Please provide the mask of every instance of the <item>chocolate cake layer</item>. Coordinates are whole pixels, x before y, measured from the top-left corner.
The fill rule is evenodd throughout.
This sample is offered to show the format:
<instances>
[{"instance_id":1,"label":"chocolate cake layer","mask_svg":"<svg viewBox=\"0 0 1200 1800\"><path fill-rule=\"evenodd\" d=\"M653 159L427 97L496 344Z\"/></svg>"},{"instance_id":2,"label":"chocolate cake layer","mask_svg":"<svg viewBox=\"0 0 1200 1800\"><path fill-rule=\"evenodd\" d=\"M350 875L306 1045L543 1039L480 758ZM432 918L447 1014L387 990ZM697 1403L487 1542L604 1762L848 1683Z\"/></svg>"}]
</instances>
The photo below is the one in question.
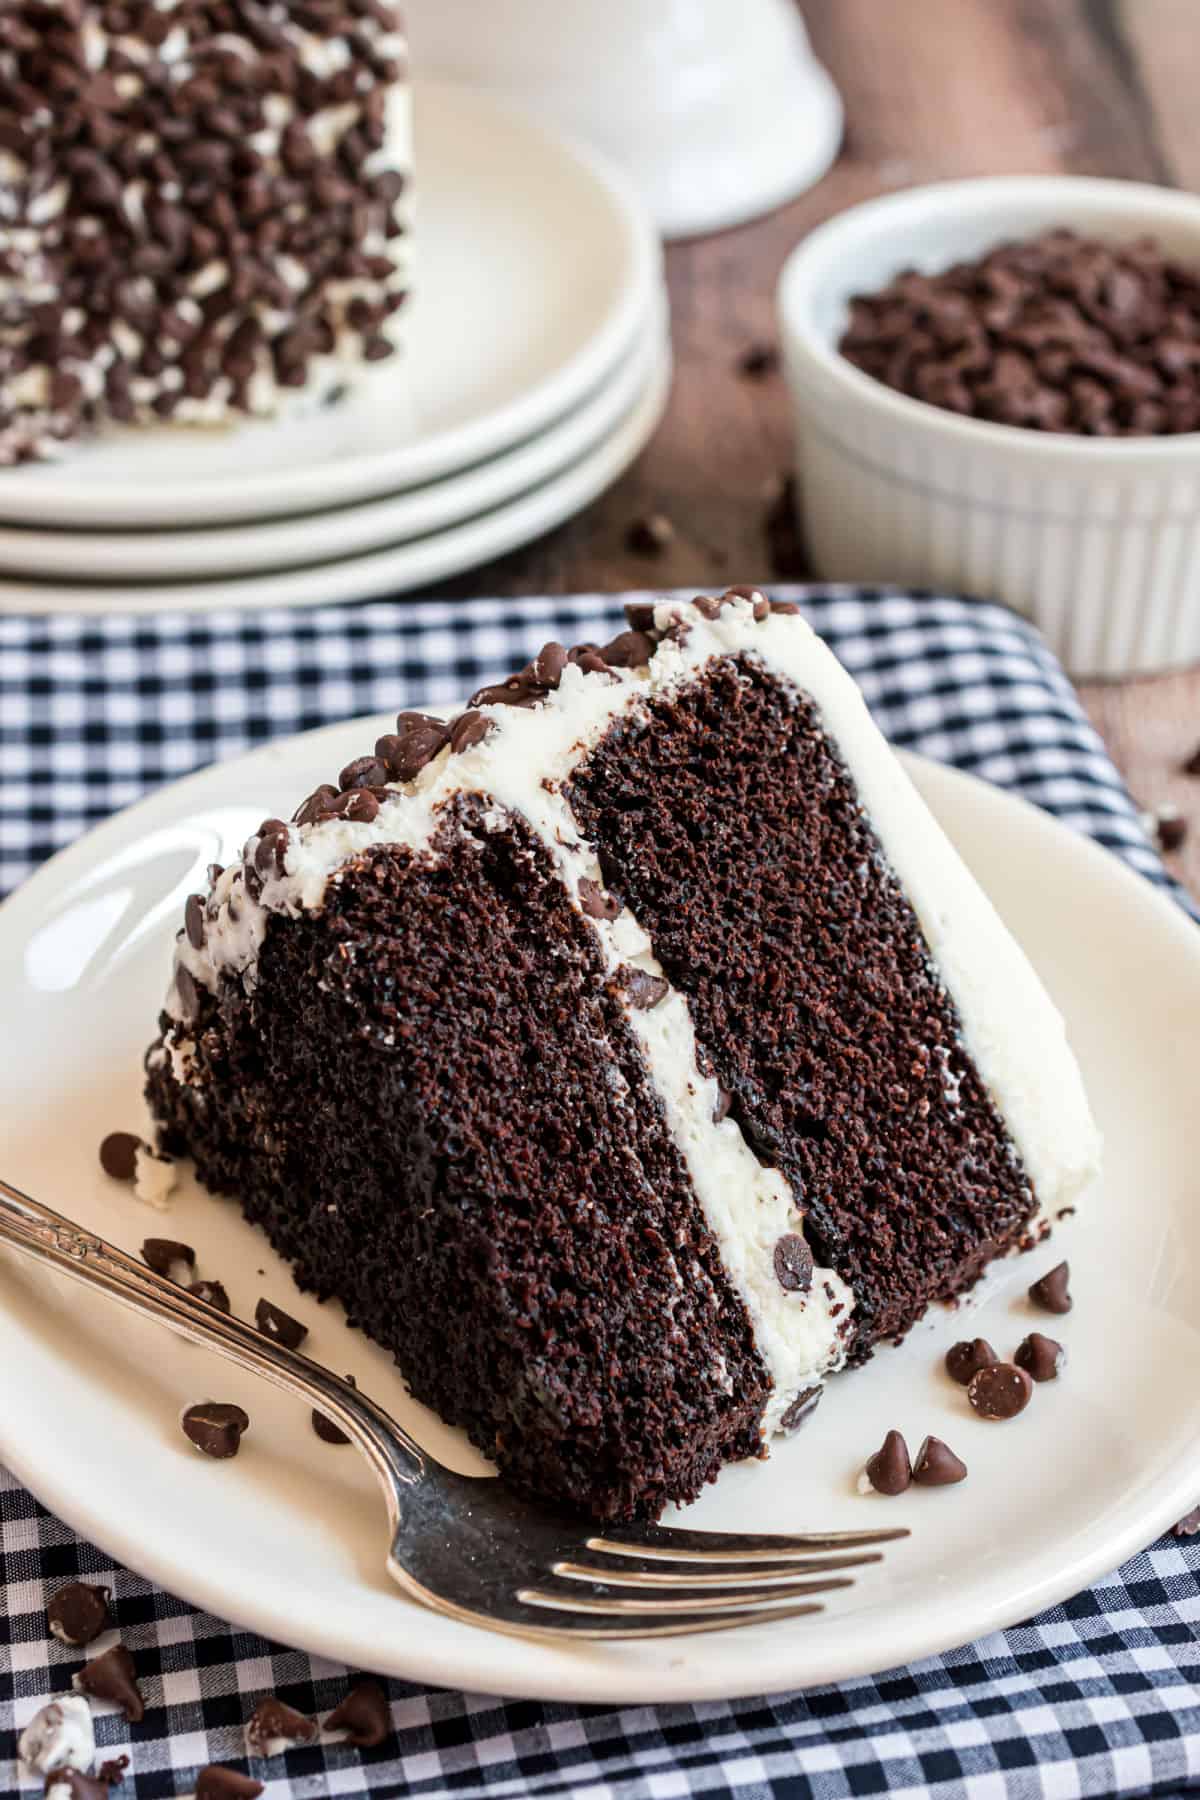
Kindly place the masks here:
<instances>
[{"instance_id":1,"label":"chocolate cake layer","mask_svg":"<svg viewBox=\"0 0 1200 1800\"><path fill-rule=\"evenodd\" d=\"M332 880L321 912L270 919L252 984L234 976L196 997L189 1083L180 1086L167 1059L151 1055L147 1096L173 1150L191 1153L207 1187L236 1194L309 1289L343 1299L350 1319L394 1353L415 1395L458 1425L517 1482L603 1518L621 1519L693 1497L726 1460L760 1453L759 1421L770 1385L741 1302L732 1290L592 932L553 873L549 853L521 820L499 828L483 797L462 798L426 852L382 844L362 854Z\"/></svg>"},{"instance_id":2,"label":"chocolate cake layer","mask_svg":"<svg viewBox=\"0 0 1200 1800\"><path fill-rule=\"evenodd\" d=\"M991 1257L1021 1237L1034 1210L1033 1194L1003 1123L963 1045L957 1013L932 965L916 917L882 855L851 778L808 700L749 657L719 659L691 683L616 723L580 766L565 790L581 829L597 847L606 883L635 914L672 986L687 997L700 1046L730 1098L730 1113L763 1160L783 1171L806 1214L805 1232L816 1259L841 1273L857 1295L855 1357L862 1360L877 1339L901 1335L932 1301L968 1288Z\"/></svg>"}]
</instances>

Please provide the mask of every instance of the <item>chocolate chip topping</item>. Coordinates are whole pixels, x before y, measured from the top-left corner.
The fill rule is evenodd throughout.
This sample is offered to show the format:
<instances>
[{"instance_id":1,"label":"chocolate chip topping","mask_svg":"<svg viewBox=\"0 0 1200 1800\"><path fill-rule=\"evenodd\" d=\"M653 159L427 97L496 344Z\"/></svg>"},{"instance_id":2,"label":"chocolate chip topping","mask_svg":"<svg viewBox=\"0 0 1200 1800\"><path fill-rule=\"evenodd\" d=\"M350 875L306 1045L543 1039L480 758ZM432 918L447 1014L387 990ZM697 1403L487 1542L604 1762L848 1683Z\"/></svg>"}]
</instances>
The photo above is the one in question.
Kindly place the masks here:
<instances>
[{"instance_id":1,"label":"chocolate chip topping","mask_svg":"<svg viewBox=\"0 0 1200 1800\"><path fill-rule=\"evenodd\" d=\"M791 1432L799 1428L812 1414L820 1403L824 1390L822 1386L818 1385L802 1389L781 1416L779 1428L782 1432Z\"/></svg>"},{"instance_id":2,"label":"chocolate chip topping","mask_svg":"<svg viewBox=\"0 0 1200 1800\"><path fill-rule=\"evenodd\" d=\"M280 1743L290 1744L311 1742L318 1734L316 1722L273 1695L265 1698L258 1705L246 1726L246 1737L252 1753L265 1756L275 1753L275 1747Z\"/></svg>"},{"instance_id":3,"label":"chocolate chip topping","mask_svg":"<svg viewBox=\"0 0 1200 1800\"><path fill-rule=\"evenodd\" d=\"M1172 1528L1172 1535L1178 1538L1191 1537L1200 1534L1200 1504L1179 1519Z\"/></svg>"},{"instance_id":4,"label":"chocolate chip topping","mask_svg":"<svg viewBox=\"0 0 1200 1800\"><path fill-rule=\"evenodd\" d=\"M311 1416L312 1427L316 1435L323 1441L332 1445L345 1445L352 1440L328 1417L316 1409L312 1409ZM344 1378L352 1388L357 1388L357 1383L353 1375L347 1374Z\"/></svg>"},{"instance_id":5,"label":"chocolate chip topping","mask_svg":"<svg viewBox=\"0 0 1200 1800\"><path fill-rule=\"evenodd\" d=\"M61 1642L76 1647L89 1644L111 1624L109 1605L111 1590L106 1586L92 1585L81 1582L72 1582L59 1589L51 1598L47 1606L47 1618L51 1634Z\"/></svg>"},{"instance_id":6,"label":"chocolate chip topping","mask_svg":"<svg viewBox=\"0 0 1200 1800\"><path fill-rule=\"evenodd\" d=\"M947 1372L954 1381L964 1386L969 1383L973 1375L983 1368L996 1363L1000 1360L995 1350L987 1340L979 1337L972 1340L958 1342L946 1353L945 1364Z\"/></svg>"},{"instance_id":7,"label":"chocolate chip topping","mask_svg":"<svg viewBox=\"0 0 1200 1800\"><path fill-rule=\"evenodd\" d=\"M355 1685L324 1722L326 1732L343 1732L353 1746L365 1749L374 1748L386 1740L391 1731L391 1717L387 1698L381 1686L373 1680L365 1680Z\"/></svg>"},{"instance_id":8,"label":"chocolate chip topping","mask_svg":"<svg viewBox=\"0 0 1200 1800\"><path fill-rule=\"evenodd\" d=\"M912 1478L917 1485L934 1487L955 1484L965 1479L968 1471L965 1464L941 1439L931 1435L923 1440L913 1467Z\"/></svg>"},{"instance_id":9,"label":"chocolate chip topping","mask_svg":"<svg viewBox=\"0 0 1200 1800\"><path fill-rule=\"evenodd\" d=\"M724 608L731 603L731 596L724 594L718 597L710 596L696 596L693 602L695 608L701 617L711 622L716 620Z\"/></svg>"},{"instance_id":10,"label":"chocolate chip topping","mask_svg":"<svg viewBox=\"0 0 1200 1800\"><path fill-rule=\"evenodd\" d=\"M1040 1383L1056 1379L1065 1365L1066 1353L1062 1344L1036 1331L1029 1334L1021 1343L1014 1355L1016 1365L1026 1371L1034 1381Z\"/></svg>"},{"instance_id":11,"label":"chocolate chip topping","mask_svg":"<svg viewBox=\"0 0 1200 1800\"><path fill-rule=\"evenodd\" d=\"M88 1662L73 1676L73 1684L77 1690L97 1699L111 1703L120 1708L129 1723L139 1723L144 1717L144 1702L137 1683L133 1658L124 1645L118 1644Z\"/></svg>"},{"instance_id":12,"label":"chocolate chip topping","mask_svg":"<svg viewBox=\"0 0 1200 1800\"><path fill-rule=\"evenodd\" d=\"M200 894L191 894L188 899L185 908L185 929L187 937L193 948L199 950L203 948L206 935L205 900Z\"/></svg>"},{"instance_id":13,"label":"chocolate chip topping","mask_svg":"<svg viewBox=\"0 0 1200 1800\"><path fill-rule=\"evenodd\" d=\"M197 1777L194 1800L256 1800L264 1791L264 1783L224 1765L211 1764L201 1769Z\"/></svg>"},{"instance_id":14,"label":"chocolate chip topping","mask_svg":"<svg viewBox=\"0 0 1200 1800\"><path fill-rule=\"evenodd\" d=\"M530 673L534 681L540 686L548 690L556 689L560 684L563 671L567 664L567 648L557 641L551 641L544 645L530 666Z\"/></svg>"},{"instance_id":15,"label":"chocolate chip topping","mask_svg":"<svg viewBox=\"0 0 1200 1800\"><path fill-rule=\"evenodd\" d=\"M387 765L390 779L401 782L413 781L450 741L450 732L444 721L429 715L413 712L402 712L398 715L396 733L387 740Z\"/></svg>"},{"instance_id":16,"label":"chocolate chip topping","mask_svg":"<svg viewBox=\"0 0 1200 1800\"><path fill-rule=\"evenodd\" d=\"M176 966L174 976L176 993L178 998L181 1016L184 1023L192 1023L198 1018L201 1008L200 989L189 971L181 964Z\"/></svg>"},{"instance_id":17,"label":"chocolate chip topping","mask_svg":"<svg viewBox=\"0 0 1200 1800\"><path fill-rule=\"evenodd\" d=\"M379 813L380 798L373 790L359 788L340 793L330 805L327 816L340 817L354 823L368 824L373 822Z\"/></svg>"},{"instance_id":18,"label":"chocolate chip topping","mask_svg":"<svg viewBox=\"0 0 1200 1800\"><path fill-rule=\"evenodd\" d=\"M190 1442L205 1455L217 1459L228 1459L237 1455L242 1436L249 1427L249 1417L242 1408L234 1404L207 1401L192 1405L182 1413L181 1426Z\"/></svg>"},{"instance_id":19,"label":"chocolate chip topping","mask_svg":"<svg viewBox=\"0 0 1200 1800\"><path fill-rule=\"evenodd\" d=\"M1037 1306L1053 1314L1062 1315L1070 1311L1073 1303L1069 1291L1069 1264L1065 1261L1056 1266L1032 1284L1028 1291L1030 1300Z\"/></svg>"},{"instance_id":20,"label":"chocolate chip topping","mask_svg":"<svg viewBox=\"0 0 1200 1800\"><path fill-rule=\"evenodd\" d=\"M640 1010L648 1010L658 1005L669 993L669 984L666 979L639 968L626 965L622 972L622 981L625 993L631 1005Z\"/></svg>"},{"instance_id":21,"label":"chocolate chip topping","mask_svg":"<svg viewBox=\"0 0 1200 1800\"><path fill-rule=\"evenodd\" d=\"M184 1264L190 1269L195 1267L196 1255L195 1250L187 1244L163 1238L148 1238L142 1243L141 1254L148 1267L161 1276L173 1279L172 1271L177 1264Z\"/></svg>"},{"instance_id":22,"label":"chocolate chip topping","mask_svg":"<svg viewBox=\"0 0 1200 1800\"><path fill-rule=\"evenodd\" d=\"M596 919L611 920L617 917L622 909L622 904L618 898L587 877L582 877L577 885L581 909L588 916Z\"/></svg>"},{"instance_id":23,"label":"chocolate chip topping","mask_svg":"<svg viewBox=\"0 0 1200 1800\"><path fill-rule=\"evenodd\" d=\"M617 635L603 648L602 655L605 663L610 667L637 668L647 665L653 656L655 648L654 641L644 632L628 630Z\"/></svg>"},{"instance_id":24,"label":"chocolate chip topping","mask_svg":"<svg viewBox=\"0 0 1200 1800\"><path fill-rule=\"evenodd\" d=\"M981 257L929 276L907 268L878 293L854 296L839 348L848 361L887 386L947 411L1027 429L1108 437L1163 435L1200 430L1200 268L1176 263L1150 238L1114 245L1058 228L1024 242L1005 242Z\"/></svg>"},{"instance_id":25,"label":"chocolate chip topping","mask_svg":"<svg viewBox=\"0 0 1200 1800\"><path fill-rule=\"evenodd\" d=\"M279 878L285 874L285 858L290 838L288 825L284 821L272 818L263 822L259 829L252 862L256 873L264 880Z\"/></svg>"},{"instance_id":26,"label":"chocolate chip topping","mask_svg":"<svg viewBox=\"0 0 1200 1800\"><path fill-rule=\"evenodd\" d=\"M652 638L658 635L655 616L655 603L639 602L629 602L623 607L629 627Z\"/></svg>"},{"instance_id":27,"label":"chocolate chip topping","mask_svg":"<svg viewBox=\"0 0 1200 1800\"><path fill-rule=\"evenodd\" d=\"M308 1328L269 1300L261 1297L256 1304L255 1323L260 1333L290 1349L298 1349L308 1334Z\"/></svg>"},{"instance_id":28,"label":"chocolate chip topping","mask_svg":"<svg viewBox=\"0 0 1200 1800\"><path fill-rule=\"evenodd\" d=\"M338 789L329 784L323 784L310 794L293 815L293 823L300 825L313 825L329 814L338 797Z\"/></svg>"},{"instance_id":29,"label":"chocolate chip topping","mask_svg":"<svg viewBox=\"0 0 1200 1800\"><path fill-rule=\"evenodd\" d=\"M130 1183L135 1179L137 1152L144 1147L143 1140L136 1135L125 1131L117 1131L108 1134L102 1141L99 1148L99 1158L102 1170L113 1179Z\"/></svg>"},{"instance_id":30,"label":"chocolate chip topping","mask_svg":"<svg viewBox=\"0 0 1200 1800\"><path fill-rule=\"evenodd\" d=\"M458 715L449 725L451 754L463 753L483 742L495 729L495 722L486 718L480 712L469 710Z\"/></svg>"},{"instance_id":31,"label":"chocolate chip topping","mask_svg":"<svg viewBox=\"0 0 1200 1800\"><path fill-rule=\"evenodd\" d=\"M902 1434L896 1430L889 1430L879 1450L867 1460L864 1472L871 1487L878 1493L889 1496L895 1496L905 1491L912 1482L912 1471L908 1449Z\"/></svg>"},{"instance_id":32,"label":"chocolate chip topping","mask_svg":"<svg viewBox=\"0 0 1200 1800\"><path fill-rule=\"evenodd\" d=\"M191 1283L187 1290L189 1294L202 1301L227 1314L232 1311L228 1295L221 1282L214 1280L199 1280Z\"/></svg>"},{"instance_id":33,"label":"chocolate chip topping","mask_svg":"<svg viewBox=\"0 0 1200 1800\"><path fill-rule=\"evenodd\" d=\"M355 759L339 773L338 784L339 792L358 788L373 789L385 786L391 776L386 762L377 755L366 755Z\"/></svg>"},{"instance_id":34,"label":"chocolate chip topping","mask_svg":"<svg viewBox=\"0 0 1200 1800\"><path fill-rule=\"evenodd\" d=\"M598 646L589 643L573 647L569 654L569 662L578 666L585 674L600 673L609 674L608 666Z\"/></svg>"},{"instance_id":35,"label":"chocolate chip topping","mask_svg":"<svg viewBox=\"0 0 1200 1800\"><path fill-rule=\"evenodd\" d=\"M718 1082L718 1096L712 1112L712 1122L717 1125L726 1118L732 1105L732 1094Z\"/></svg>"},{"instance_id":36,"label":"chocolate chip topping","mask_svg":"<svg viewBox=\"0 0 1200 1800\"><path fill-rule=\"evenodd\" d=\"M1011 1419L1024 1410L1031 1396L1033 1384L1025 1370L1009 1363L994 1363L976 1372L967 1387L967 1397L971 1405L981 1418L996 1421Z\"/></svg>"},{"instance_id":37,"label":"chocolate chip topping","mask_svg":"<svg viewBox=\"0 0 1200 1800\"><path fill-rule=\"evenodd\" d=\"M812 1252L804 1238L798 1234L790 1233L780 1237L774 1247L773 1259L775 1276L781 1287L790 1292L807 1293L811 1288L814 1265Z\"/></svg>"}]
</instances>

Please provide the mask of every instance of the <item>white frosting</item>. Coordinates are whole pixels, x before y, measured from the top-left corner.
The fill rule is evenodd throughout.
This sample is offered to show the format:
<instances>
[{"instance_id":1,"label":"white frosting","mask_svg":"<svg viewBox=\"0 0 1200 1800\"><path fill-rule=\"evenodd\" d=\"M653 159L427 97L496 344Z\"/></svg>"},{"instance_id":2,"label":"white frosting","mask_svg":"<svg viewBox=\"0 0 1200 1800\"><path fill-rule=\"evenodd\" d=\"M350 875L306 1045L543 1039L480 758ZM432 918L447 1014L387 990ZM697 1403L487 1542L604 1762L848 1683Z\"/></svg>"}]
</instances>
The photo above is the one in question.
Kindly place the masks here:
<instances>
[{"instance_id":1,"label":"white frosting","mask_svg":"<svg viewBox=\"0 0 1200 1800\"><path fill-rule=\"evenodd\" d=\"M21 1761L36 1774L47 1775L59 1770L74 1769L83 1772L90 1770L95 1756L95 1740L91 1712L87 1699L74 1695L64 1695L43 1706L24 1729L18 1742L18 1753Z\"/></svg>"},{"instance_id":2,"label":"white frosting","mask_svg":"<svg viewBox=\"0 0 1200 1800\"><path fill-rule=\"evenodd\" d=\"M1067 1203L1098 1166L1099 1142L1062 1022L1025 957L928 811L874 724L854 682L802 618L775 614L756 621L750 601L738 599L710 621L693 607L666 603L656 610L660 629L678 620L687 630L661 642L647 667L588 674L569 664L558 687L537 708L482 707L496 727L482 743L456 756L445 750L410 783L392 791L369 824L333 819L292 830L282 875L269 879L258 903L250 902L238 870L226 871L213 894L204 948L179 941L177 962L210 990L224 973L242 973L249 984L269 913L317 910L342 866L372 845L392 842L425 852L454 799L473 792L494 800L484 825L501 830L511 812L523 817L546 846L577 905L580 880L601 881L596 851L581 834L562 791L567 778L617 718L693 679L715 657L750 656L811 700L855 783L886 859L909 897L936 967L958 1010L967 1050L1006 1122L1044 1210ZM798 1393L840 1364L853 1297L834 1272L817 1267L809 1294L785 1293L774 1274L772 1249L781 1234L804 1231L785 1180L759 1163L733 1120L713 1123L716 1084L700 1075L690 1013L684 997L672 992L657 1006L627 1013L731 1282L743 1300L774 1387L764 1426L774 1427ZM612 921L589 919L611 970L626 964L661 975L646 933L626 908ZM724 1363L714 1355L713 1380L728 1383ZM173 990L167 1008L178 1019L181 1009Z\"/></svg>"}]
</instances>

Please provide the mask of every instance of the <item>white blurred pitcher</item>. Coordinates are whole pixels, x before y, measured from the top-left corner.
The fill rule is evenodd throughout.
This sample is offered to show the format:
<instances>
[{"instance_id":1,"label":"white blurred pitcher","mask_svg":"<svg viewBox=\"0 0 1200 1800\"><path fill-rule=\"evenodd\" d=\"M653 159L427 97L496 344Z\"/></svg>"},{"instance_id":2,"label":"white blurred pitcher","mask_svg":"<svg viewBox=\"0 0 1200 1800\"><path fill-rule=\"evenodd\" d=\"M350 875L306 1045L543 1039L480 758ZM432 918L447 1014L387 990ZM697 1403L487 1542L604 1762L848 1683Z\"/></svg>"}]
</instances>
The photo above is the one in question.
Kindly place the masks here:
<instances>
[{"instance_id":1,"label":"white blurred pitcher","mask_svg":"<svg viewBox=\"0 0 1200 1800\"><path fill-rule=\"evenodd\" d=\"M732 226L780 204L819 179L835 156L843 128L840 100L828 76L814 58L794 0L405 0L415 75L439 75L498 91L600 150L626 169L643 191L665 236L682 237Z\"/></svg>"}]
</instances>

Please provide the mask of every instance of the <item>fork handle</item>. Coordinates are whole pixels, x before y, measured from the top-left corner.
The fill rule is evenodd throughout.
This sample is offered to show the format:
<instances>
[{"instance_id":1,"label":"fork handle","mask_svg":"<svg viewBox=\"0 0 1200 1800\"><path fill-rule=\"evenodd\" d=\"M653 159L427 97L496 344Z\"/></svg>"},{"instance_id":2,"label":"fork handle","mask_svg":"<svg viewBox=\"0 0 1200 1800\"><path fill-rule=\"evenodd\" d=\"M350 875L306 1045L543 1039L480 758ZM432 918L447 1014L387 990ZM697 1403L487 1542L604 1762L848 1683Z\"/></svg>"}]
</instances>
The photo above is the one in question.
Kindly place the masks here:
<instances>
[{"instance_id":1,"label":"fork handle","mask_svg":"<svg viewBox=\"0 0 1200 1800\"><path fill-rule=\"evenodd\" d=\"M379 1405L327 1369L193 1295L132 1257L0 1179L0 1243L116 1298L141 1315L155 1319L319 1409L354 1441L372 1464L388 1495L390 1510L395 1511L395 1482L405 1487L418 1483L434 1461Z\"/></svg>"}]
</instances>

